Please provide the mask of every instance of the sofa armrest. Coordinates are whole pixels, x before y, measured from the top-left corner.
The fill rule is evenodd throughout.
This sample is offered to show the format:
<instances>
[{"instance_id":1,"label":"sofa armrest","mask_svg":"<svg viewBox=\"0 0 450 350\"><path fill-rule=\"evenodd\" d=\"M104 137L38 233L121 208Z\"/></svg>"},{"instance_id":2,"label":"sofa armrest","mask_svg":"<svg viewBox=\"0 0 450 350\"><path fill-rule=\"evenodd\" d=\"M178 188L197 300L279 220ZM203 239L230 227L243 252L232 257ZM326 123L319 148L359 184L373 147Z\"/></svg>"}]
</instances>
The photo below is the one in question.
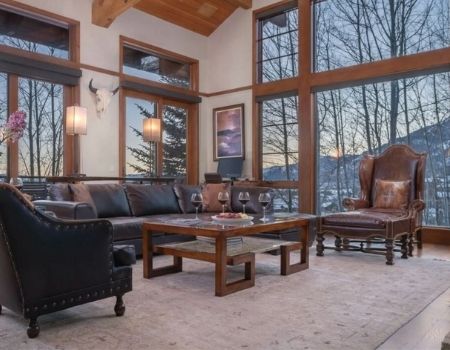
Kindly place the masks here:
<instances>
[{"instance_id":1,"label":"sofa armrest","mask_svg":"<svg viewBox=\"0 0 450 350\"><path fill-rule=\"evenodd\" d=\"M61 201L41 200L37 200L33 202L35 206L54 213L58 218L76 220L96 219L97 217L95 212L91 205L87 203L81 202Z\"/></svg>"},{"instance_id":2,"label":"sofa armrest","mask_svg":"<svg viewBox=\"0 0 450 350\"><path fill-rule=\"evenodd\" d=\"M342 202L343 207L347 210L349 211L356 210L364 208L369 208L369 202L366 200L361 199L357 198L344 198Z\"/></svg>"}]
</instances>

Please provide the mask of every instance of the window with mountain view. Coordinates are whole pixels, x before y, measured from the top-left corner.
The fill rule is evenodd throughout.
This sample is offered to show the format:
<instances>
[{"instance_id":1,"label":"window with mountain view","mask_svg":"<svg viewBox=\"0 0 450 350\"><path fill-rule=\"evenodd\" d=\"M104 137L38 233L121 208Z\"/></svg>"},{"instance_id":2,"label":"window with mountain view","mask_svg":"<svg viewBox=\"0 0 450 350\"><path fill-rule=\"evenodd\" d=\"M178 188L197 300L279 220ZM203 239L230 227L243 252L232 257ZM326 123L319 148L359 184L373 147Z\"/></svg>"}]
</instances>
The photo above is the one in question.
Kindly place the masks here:
<instances>
[{"instance_id":1,"label":"window with mountain view","mask_svg":"<svg viewBox=\"0 0 450 350\"><path fill-rule=\"evenodd\" d=\"M268 181L298 181L298 143L299 143L297 110L298 108L298 96L289 96L262 101L260 105L262 131L261 129L262 151L262 179ZM277 191L277 197L274 202L276 209L293 209L298 208L298 190L287 189Z\"/></svg>"},{"instance_id":2,"label":"window with mountain view","mask_svg":"<svg viewBox=\"0 0 450 350\"><path fill-rule=\"evenodd\" d=\"M320 140L319 165L319 204L321 214L344 210L341 206L342 198L346 196L357 196L359 192L358 167L362 156L366 151L377 155L391 144L398 143L409 144L415 151L428 153L425 183L426 184L424 221L427 225L450 226L450 72L397 80L383 83L369 84L361 86L317 93L317 102Z\"/></svg>"},{"instance_id":3,"label":"window with mountain view","mask_svg":"<svg viewBox=\"0 0 450 350\"><path fill-rule=\"evenodd\" d=\"M438 49L450 46L450 0L444 0L346 0L328 0L317 2L314 7L315 23L315 55L316 71L325 71L337 68Z\"/></svg>"},{"instance_id":4,"label":"window with mountain view","mask_svg":"<svg viewBox=\"0 0 450 350\"><path fill-rule=\"evenodd\" d=\"M123 73L140 78L174 86L184 88L191 88L191 67L190 63L182 62L172 58L163 57L157 53L147 51L126 45L123 45Z\"/></svg>"},{"instance_id":5,"label":"window with mountain view","mask_svg":"<svg viewBox=\"0 0 450 350\"><path fill-rule=\"evenodd\" d=\"M258 19L258 33L257 44L258 55L257 62L258 82L262 83L295 77L298 75L298 8L290 8Z\"/></svg>"}]
</instances>

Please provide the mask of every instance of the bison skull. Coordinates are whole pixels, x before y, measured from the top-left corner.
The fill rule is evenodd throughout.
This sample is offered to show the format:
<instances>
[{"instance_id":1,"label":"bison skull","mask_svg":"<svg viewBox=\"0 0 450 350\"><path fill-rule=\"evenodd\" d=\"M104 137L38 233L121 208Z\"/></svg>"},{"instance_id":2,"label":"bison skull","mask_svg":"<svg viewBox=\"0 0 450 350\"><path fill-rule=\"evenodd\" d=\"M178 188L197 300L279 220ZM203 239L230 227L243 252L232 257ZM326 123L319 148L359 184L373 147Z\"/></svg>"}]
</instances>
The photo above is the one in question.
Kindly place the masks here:
<instances>
[{"instance_id":1,"label":"bison skull","mask_svg":"<svg viewBox=\"0 0 450 350\"><path fill-rule=\"evenodd\" d=\"M119 87L111 91L103 88L94 88L92 84L93 79L91 79L89 84L89 88L91 92L93 92L96 96L96 108L97 112L101 115L104 113L108 106L111 100L112 96L113 96L118 92L119 88Z\"/></svg>"}]
</instances>

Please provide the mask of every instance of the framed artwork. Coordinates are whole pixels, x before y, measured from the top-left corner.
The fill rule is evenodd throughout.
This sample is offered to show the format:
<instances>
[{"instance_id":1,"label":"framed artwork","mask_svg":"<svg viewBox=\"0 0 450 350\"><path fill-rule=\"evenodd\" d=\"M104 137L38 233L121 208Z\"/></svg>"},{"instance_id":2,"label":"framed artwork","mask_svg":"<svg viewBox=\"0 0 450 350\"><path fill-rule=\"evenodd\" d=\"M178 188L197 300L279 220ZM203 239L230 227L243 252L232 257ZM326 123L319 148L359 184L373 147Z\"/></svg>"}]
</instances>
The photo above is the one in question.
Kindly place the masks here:
<instances>
[{"instance_id":1,"label":"framed artwork","mask_svg":"<svg viewBox=\"0 0 450 350\"><path fill-rule=\"evenodd\" d=\"M222 158L242 157L243 160L245 155L244 142L244 104L239 104L230 106L215 108L213 111L213 136L214 160L218 160Z\"/></svg>"}]
</instances>

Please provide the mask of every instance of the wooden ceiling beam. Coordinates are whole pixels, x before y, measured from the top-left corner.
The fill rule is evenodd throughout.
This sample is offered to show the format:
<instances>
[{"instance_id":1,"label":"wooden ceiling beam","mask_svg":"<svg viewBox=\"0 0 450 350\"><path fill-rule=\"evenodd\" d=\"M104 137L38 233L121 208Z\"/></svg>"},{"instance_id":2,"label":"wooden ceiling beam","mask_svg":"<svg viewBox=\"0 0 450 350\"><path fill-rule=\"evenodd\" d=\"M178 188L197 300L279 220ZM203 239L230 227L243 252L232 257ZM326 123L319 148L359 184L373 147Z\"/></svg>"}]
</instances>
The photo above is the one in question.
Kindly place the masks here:
<instances>
[{"instance_id":1,"label":"wooden ceiling beam","mask_svg":"<svg viewBox=\"0 0 450 350\"><path fill-rule=\"evenodd\" d=\"M244 8L245 9L250 9L252 6L252 0L227 0L225 1L235 6Z\"/></svg>"},{"instance_id":2,"label":"wooden ceiling beam","mask_svg":"<svg viewBox=\"0 0 450 350\"><path fill-rule=\"evenodd\" d=\"M92 23L105 28L109 27L116 18L127 10L131 7L137 4L140 0L94 0L92 4Z\"/></svg>"}]
</instances>

